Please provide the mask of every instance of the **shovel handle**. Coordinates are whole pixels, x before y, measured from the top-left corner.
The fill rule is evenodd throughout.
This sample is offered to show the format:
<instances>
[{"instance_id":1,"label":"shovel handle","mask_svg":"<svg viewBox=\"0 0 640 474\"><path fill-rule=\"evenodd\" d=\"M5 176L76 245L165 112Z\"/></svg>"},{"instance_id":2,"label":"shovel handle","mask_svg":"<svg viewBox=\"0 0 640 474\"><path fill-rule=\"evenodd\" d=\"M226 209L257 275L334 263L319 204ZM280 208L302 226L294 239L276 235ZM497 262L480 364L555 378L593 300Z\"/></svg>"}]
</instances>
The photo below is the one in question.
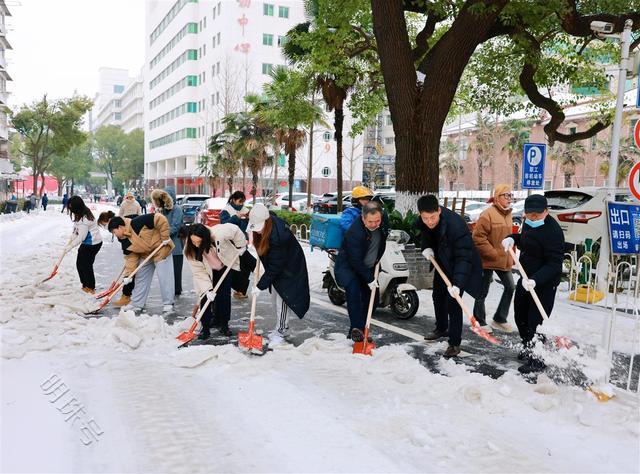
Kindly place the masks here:
<instances>
[{"instance_id":1,"label":"shovel handle","mask_svg":"<svg viewBox=\"0 0 640 474\"><path fill-rule=\"evenodd\" d=\"M254 322L257 302L257 295L254 293L252 296L252 300L250 316L250 326ZM254 278L254 283L253 285L254 289L257 288L257 285L260 274L260 258L258 254L255 271Z\"/></svg>"},{"instance_id":2,"label":"shovel handle","mask_svg":"<svg viewBox=\"0 0 640 474\"><path fill-rule=\"evenodd\" d=\"M365 327L365 342L367 341L366 337L368 333L368 331L372 317L373 310L377 288L373 290L372 289L369 302L366 322ZM375 266L374 275L374 281L377 282L379 273L380 263L379 261Z\"/></svg>"},{"instance_id":3,"label":"shovel handle","mask_svg":"<svg viewBox=\"0 0 640 474\"><path fill-rule=\"evenodd\" d=\"M549 320L548 316L540 301L535 289L532 288L530 293L540 313L544 320ZM510 246L508 250L515 263L518 270L523 278L529 279L521 264L512 247Z\"/></svg>"},{"instance_id":4,"label":"shovel handle","mask_svg":"<svg viewBox=\"0 0 640 474\"><path fill-rule=\"evenodd\" d=\"M223 282L226 278L229 272L238 259L240 254L237 254L234 259L232 263L228 266L226 268L222 275L215 286L212 291L216 294ZM206 302L198 312L195 318L196 318L195 325L200 321L206 310L211 302L207 297Z\"/></svg>"},{"instance_id":5,"label":"shovel handle","mask_svg":"<svg viewBox=\"0 0 640 474\"><path fill-rule=\"evenodd\" d=\"M468 308L460 295L455 295L456 300L467 317L470 319L472 326L479 326L475 317ZM429 257L430 261L441 277L446 284L447 288L451 288L453 286L452 284L442 269L436 261L434 257Z\"/></svg>"}]
</instances>

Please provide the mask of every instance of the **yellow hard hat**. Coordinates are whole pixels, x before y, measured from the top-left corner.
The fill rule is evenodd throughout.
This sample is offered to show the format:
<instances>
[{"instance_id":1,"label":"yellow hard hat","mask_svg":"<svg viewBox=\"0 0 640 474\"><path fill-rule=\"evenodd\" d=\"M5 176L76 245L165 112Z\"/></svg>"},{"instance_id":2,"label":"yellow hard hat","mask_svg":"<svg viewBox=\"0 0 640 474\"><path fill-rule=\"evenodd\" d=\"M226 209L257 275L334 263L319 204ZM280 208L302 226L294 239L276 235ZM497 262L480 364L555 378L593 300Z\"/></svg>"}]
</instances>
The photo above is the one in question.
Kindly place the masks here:
<instances>
[{"instance_id":1,"label":"yellow hard hat","mask_svg":"<svg viewBox=\"0 0 640 474\"><path fill-rule=\"evenodd\" d=\"M370 198L373 197L373 192L368 188L364 186L357 186L353 188L352 193L352 199L360 199L368 197Z\"/></svg>"}]
</instances>

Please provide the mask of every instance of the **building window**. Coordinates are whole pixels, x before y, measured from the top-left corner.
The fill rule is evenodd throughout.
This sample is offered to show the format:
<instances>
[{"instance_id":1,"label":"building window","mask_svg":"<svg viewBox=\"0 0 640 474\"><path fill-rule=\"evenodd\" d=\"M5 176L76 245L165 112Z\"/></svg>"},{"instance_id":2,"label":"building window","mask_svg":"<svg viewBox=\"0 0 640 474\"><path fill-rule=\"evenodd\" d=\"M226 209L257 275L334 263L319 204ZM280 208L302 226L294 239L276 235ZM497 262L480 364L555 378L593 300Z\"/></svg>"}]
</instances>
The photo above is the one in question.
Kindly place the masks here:
<instances>
[{"instance_id":1,"label":"building window","mask_svg":"<svg viewBox=\"0 0 640 474\"><path fill-rule=\"evenodd\" d=\"M552 180L544 180L544 190L551 190L552 188Z\"/></svg>"},{"instance_id":2,"label":"building window","mask_svg":"<svg viewBox=\"0 0 640 474\"><path fill-rule=\"evenodd\" d=\"M191 49L187 51L187 59L190 60L197 60L198 58L198 51L194 49Z\"/></svg>"},{"instance_id":3,"label":"building window","mask_svg":"<svg viewBox=\"0 0 640 474\"><path fill-rule=\"evenodd\" d=\"M198 77L194 75L190 75L188 76L187 77L187 86L197 86L198 84Z\"/></svg>"},{"instance_id":4,"label":"building window","mask_svg":"<svg viewBox=\"0 0 640 474\"><path fill-rule=\"evenodd\" d=\"M216 104L219 104L220 102L220 97L219 92L216 92Z\"/></svg>"},{"instance_id":5,"label":"building window","mask_svg":"<svg viewBox=\"0 0 640 474\"><path fill-rule=\"evenodd\" d=\"M188 102L187 105L187 112L190 113L196 113L197 111L197 103L195 102Z\"/></svg>"},{"instance_id":6,"label":"building window","mask_svg":"<svg viewBox=\"0 0 640 474\"><path fill-rule=\"evenodd\" d=\"M196 138L196 129L194 128L187 128L186 131L186 137L189 138Z\"/></svg>"},{"instance_id":7,"label":"building window","mask_svg":"<svg viewBox=\"0 0 640 474\"><path fill-rule=\"evenodd\" d=\"M575 127L570 127L570 129L569 130L571 135L575 134L577 130L577 128Z\"/></svg>"},{"instance_id":8,"label":"building window","mask_svg":"<svg viewBox=\"0 0 640 474\"><path fill-rule=\"evenodd\" d=\"M393 125L391 115L387 115L386 118L386 124L387 126L391 126Z\"/></svg>"},{"instance_id":9,"label":"building window","mask_svg":"<svg viewBox=\"0 0 640 474\"><path fill-rule=\"evenodd\" d=\"M324 141L327 142L331 140L332 136L331 132L324 132L323 137Z\"/></svg>"},{"instance_id":10,"label":"building window","mask_svg":"<svg viewBox=\"0 0 640 474\"><path fill-rule=\"evenodd\" d=\"M214 7L213 9L212 16L215 21L216 15L216 8Z\"/></svg>"},{"instance_id":11,"label":"building window","mask_svg":"<svg viewBox=\"0 0 640 474\"><path fill-rule=\"evenodd\" d=\"M597 141L597 135L595 135L591 137L590 142L590 148L592 151L596 149Z\"/></svg>"},{"instance_id":12,"label":"building window","mask_svg":"<svg viewBox=\"0 0 640 474\"><path fill-rule=\"evenodd\" d=\"M266 63L262 63L262 74L267 75L271 74L271 73L273 70L273 65L271 64Z\"/></svg>"},{"instance_id":13,"label":"building window","mask_svg":"<svg viewBox=\"0 0 640 474\"><path fill-rule=\"evenodd\" d=\"M217 9L217 13L219 17L221 13L221 2L218 2Z\"/></svg>"},{"instance_id":14,"label":"building window","mask_svg":"<svg viewBox=\"0 0 640 474\"><path fill-rule=\"evenodd\" d=\"M279 15L277 15L281 18L289 18L289 7L287 7L279 6Z\"/></svg>"},{"instance_id":15,"label":"building window","mask_svg":"<svg viewBox=\"0 0 640 474\"><path fill-rule=\"evenodd\" d=\"M278 36L278 46L281 47L287 44L288 42L288 37L286 36Z\"/></svg>"},{"instance_id":16,"label":"building window","mask_svg":"<svg viewBox=\"0 0 640 474\"><path fill-rule=\"evenodd\" d=\"M268 46L273 46L273 34L263 34L262 44Z\"/></svg>"},{"instance_id":17,"label":"building window","mask_svg":"<svg viewBox=\"0 0 640 474\"><path fill-rule=\"evenodd\" d=\"M263 14L266 16L274 16L274 5L272 4L263 3Z\"/></svg>"},{"instance_id":18,"label":"building window","mask_svg":"<svg viewBox=\"0 0 640 474\"><path fill-rule=\"evenodd\" d=\"M217 45L220 45L221 39L221 33L219 33L221 32L217 33Z\"/></svg>"},{"instance_id":19,"label":"building window","mask_svg":"<svg viewBox=\"0 0 640 474\"><path fill-rule=\"evenodd\" d=\"M124 86L122 85L114 85L113 88L113 92L116 93L122 93L124 90Z\"/></svg>"},{"instance_id":20,"label":"building window","mask_svg":"<svg viewBox=\"0 0 640 474\"><path fill-rule=\"evenodd\" d=\"M114 106L117 107L121 107L121 100L114 100Z\"/></svg>"},{"instance_id":21,"label":"building window","mask_svg":"<svg viewBox=\"0 0 640 474\"><path fill-rule=\"evenodd\" d=\"M122 116L121 117L121 113L117 112L118 113L114 113L114 120L121 120Z\"/></svg>"},{"instance_id":22,"label":"building window","mask_svg":"<svg viewBox=\"0 0 640 474\"><path fill-rule=\"evenodd\" d=\"M220 62L217 62L216 65L216 75L219 75L220 73Z\"/></svg>"},{"instance_id":23,"label":"building window","mask_svg":"<svg viewBox=\"0 0 640 474\"><path fill-rule=\"evenodd\" d=\"M207 19L206 15L203 19L203 27L206 28L207 24Z\"/></svg>"},{"instance_id":24,"label":"building window","mask_svg":"<svg viewBox=\"0 0 640 474\"><path fill-rule=\"evenodd\" d=\"M385 144L387 145L391 145L395 143L395 137L386 137L385 140Z\"/></svg>"},{"instance_id":25,"label":"building window","mask_svg":"<svg viewBox=\"0 0 640 474\"><path fill-rule=\"evenodd\" d=\"M212 48L215 48L216 46L216 36L213 36L212 39Z\"/></svg>"},{"instance_id":26,"label":"building window","mask_svg":"<svg viewBox=\"0 0 640 474\"><path fill-rule=\"evenodd\" d=\"M206 44L203 44L202 49L202 55L205 56L206 56Z\"/></svg>"},{"instance_id":27,"label":"building window","mask_svg":"<svg viewBox=\"0 0 640 474\"><path fill-rule=\"evenodd\" d=\"M201 82L204 83L206 82L206 71L203 71L202 74L202 78Z\"/></svg>"},{"instance_id":28,"label":"building window","mask_svg":"<svg viewBox=\"0 0 640 474\"><path fill-rule=\"evenodd\" d=\"M331 168L327 167L324 167L322 170L322 174L325 178L326 177L330 176L331 172Z\"/></svg>"},{"instance_id":29,"label":"building window","mask_svg":"<svg viewBox=\"0 0 640 474\"><path fill-rule=\"evenodd\" d=\"M196 23L189 23L188 25L187 32L190 33L198 33L198 24Z\"/></svg>"},{"instance_id":30,"label":"building window","mask_svg":"<svg viewBox=\"0 0 640 474\"><path fill-rule=\"evenodd\" d=\"M564 173L564 187L571 187L572 178L572 174L570 173Z\"/></svg>"}]
</instances>

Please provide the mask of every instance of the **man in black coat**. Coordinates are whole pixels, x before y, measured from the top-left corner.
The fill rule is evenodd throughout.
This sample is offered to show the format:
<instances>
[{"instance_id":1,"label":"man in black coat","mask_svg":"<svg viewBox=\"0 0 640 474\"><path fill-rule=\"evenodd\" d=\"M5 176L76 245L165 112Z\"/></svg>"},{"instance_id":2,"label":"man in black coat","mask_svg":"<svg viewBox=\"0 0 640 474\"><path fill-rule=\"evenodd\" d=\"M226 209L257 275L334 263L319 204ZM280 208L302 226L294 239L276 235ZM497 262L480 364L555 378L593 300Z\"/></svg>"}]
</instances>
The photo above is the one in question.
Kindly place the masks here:
<instances>
[{"instance_id":1,"label":"man in black coat","mask_svg":"<svg viewBox=\"0 0 640 474\"><path fill-rule=\"evenodd\" d=\"M546 313L550 317L554 304L556 291L562 274L562 266L564 255L564 234L558 223L548 214L546 198L542 195L532 195L526 198L524 206L525 221L520 234L513 234L501 241L506 251L515 244L521 249L519 260L529 279L521 278L517 283L514 300L514 315L524 348L517 358L527 361L518 370L523 373L539 372L545 368L545 363L531 352L537 339L536 334L537 327L543 322L542 316L534 302L531 293L534 288Z\"/></svg>"},{"instance_id":2,"label":"man in black coat","mask_svg":"<svg viewBox=\"0 0 640 474\"><path fill-rule=\"evenodd\" d=\"M336 281L346 292L347 308L350 320L350 329L348 335L354 342L361 342L364 338L364 333L371 291L378 291L378 283L374 275L375 268L385 251L388 228L383 225L383 212L379 204L375 202L369 202L363 206L361 217L355 220L344 235L343 241L336 260L335 271Z\"/></svg>"},{"instance_id":3,"label":"man in black coat","mask_svg":"<svg viewBox=\"0 0 640 474\"><path fill-rule=\"evenodd\" d=\"M449 336L449 346L443 356L447 358L459 356L462 331L462 310L454 295L462 295L465 290L476 299L480 293L482 278L482 263L478 252L474 245L467 224L461 216L450 210L439 205L437 196L427 195L419 198L417 204L420 215L414 226L421 231L421 248L426 259L433 256L453 285L449 289L439 274L435 271L432 294L436 321L436 329L424 338L428 341L434 341Z\"/></svg>"}]
</instances>

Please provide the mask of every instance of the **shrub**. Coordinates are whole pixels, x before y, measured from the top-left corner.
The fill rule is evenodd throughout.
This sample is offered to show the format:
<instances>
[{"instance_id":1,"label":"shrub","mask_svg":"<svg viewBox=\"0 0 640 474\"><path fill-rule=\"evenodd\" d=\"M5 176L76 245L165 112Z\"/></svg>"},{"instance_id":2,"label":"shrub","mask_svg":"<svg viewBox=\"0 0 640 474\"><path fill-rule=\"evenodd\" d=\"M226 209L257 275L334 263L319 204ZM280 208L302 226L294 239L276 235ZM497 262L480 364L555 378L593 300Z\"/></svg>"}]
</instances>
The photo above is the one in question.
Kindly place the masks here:
<instances>
[{"instance_id":1,"label":"shrub","mask_svg":"<svg viewBox=\"0 0 640 474\"><path fill-rule=\"evenodd\" d=\"M309 229L311 222L311 215L306 213L293 212L286 210L275 210L274 213L280 218L286 221L289 226L294 225L294 224L299 227L301 224L305 224Z\"/></svg>"}]
</instances>

